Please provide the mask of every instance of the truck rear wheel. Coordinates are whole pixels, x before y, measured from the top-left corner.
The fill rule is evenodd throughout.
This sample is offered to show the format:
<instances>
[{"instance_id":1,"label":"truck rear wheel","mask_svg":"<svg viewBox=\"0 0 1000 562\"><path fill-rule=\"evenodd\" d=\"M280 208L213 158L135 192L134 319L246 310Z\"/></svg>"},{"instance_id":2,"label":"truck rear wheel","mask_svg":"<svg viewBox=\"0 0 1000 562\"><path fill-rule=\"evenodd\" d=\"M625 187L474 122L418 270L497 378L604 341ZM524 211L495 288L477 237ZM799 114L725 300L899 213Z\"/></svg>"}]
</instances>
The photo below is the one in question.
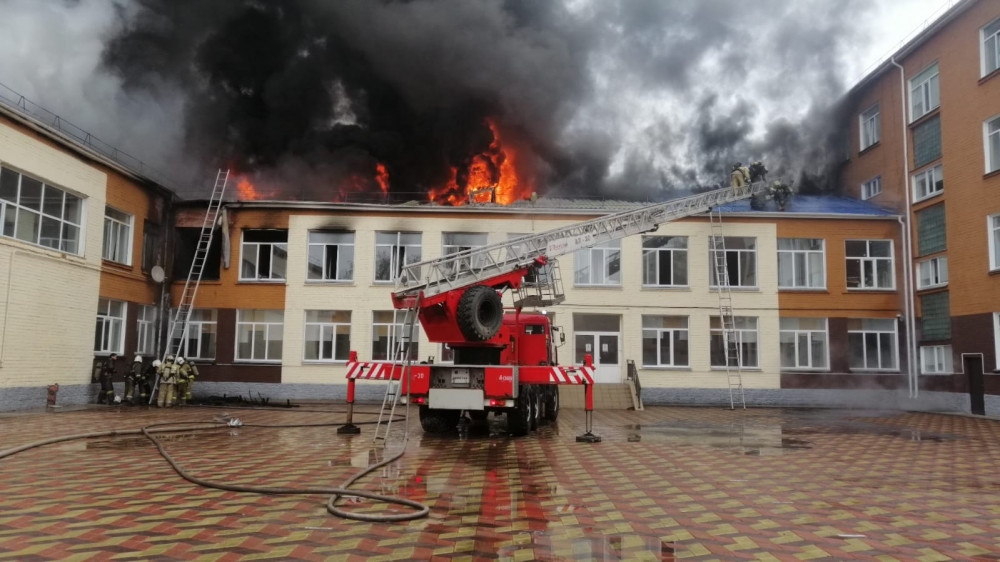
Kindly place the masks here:
<instances>
[{"instance_id":1,"label":"truck rear wheel","mask_svg":"<svg viewBox=\"0 0 1000 562\"><path fill-rule=\"evenodd\" d=\"M470 341L486 341L493 337L500 329L503 318L502 300L494 288L482 285L469 287L462 295L458 303L456 314L458 325L463 335Z\"/></svg>"},{"instance_id":2,"label":"truck rear wheel","mask_svg":"<svg viewBox=\"0 0 1000 562\"><path fill-rule=\"evenodd\" d=\"M559 411L559 386L550 386L546 391L543 402L544 402L544 419L551 422L555 422L557 419Z\"/></svg>"},{"instance_id":3,"label":"truck rear wheel","mask_svg":"<svg viewBox=\"0 0 1000 562\"><path fill-rule=\"evenodd\" d=\"M442 434L456 429L461 412L457 410L432 409L426 406L421 406L419 414L421 425L424 431L431 434Z\"/></svg>"},{"instance_id":4,"label":"truck rear wheel","mask_svg":"<svg viewBox=\"0 0 1000 562\"><path fill-rule=\"evenodd\" d=\"M507 429L509 433L515 436L522 436L526 435L530 432L532 425L532 410L531 397L526 387L520 387L518 396L515 402L515 408L506 410Z\"/></svg>"}]
</instances>

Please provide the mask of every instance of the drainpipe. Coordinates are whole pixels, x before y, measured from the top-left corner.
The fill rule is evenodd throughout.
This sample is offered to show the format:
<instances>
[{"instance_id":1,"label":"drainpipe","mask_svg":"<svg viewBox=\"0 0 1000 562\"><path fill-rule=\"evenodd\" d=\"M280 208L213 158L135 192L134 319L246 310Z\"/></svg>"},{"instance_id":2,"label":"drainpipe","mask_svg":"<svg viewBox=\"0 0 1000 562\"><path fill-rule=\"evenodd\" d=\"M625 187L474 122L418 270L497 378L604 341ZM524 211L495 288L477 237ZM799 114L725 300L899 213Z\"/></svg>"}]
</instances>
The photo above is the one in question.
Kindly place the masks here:
<instances>
[{"instance_id":1,"label":"drainpipe","mask_svg":"<svg viewBox=\"0 0 1000 562\"><path fill-rule=\"evenodd\" d=\"M908 137L906 101L906 86L904 68L891 56L890 63L899 69L900 77L902 129L902 149L904 180L904 190L906 213L898 218L902 229L904 264L903 273L906 329L907 333L906 343L908 366L908 378L910 398L917 398L919 394L919 364L917 354L917 338L915 326L916 316L915 311L914 282L911 233L912 233L913 214L909 178L908 151Z\"/></svg>"}]
</instances>

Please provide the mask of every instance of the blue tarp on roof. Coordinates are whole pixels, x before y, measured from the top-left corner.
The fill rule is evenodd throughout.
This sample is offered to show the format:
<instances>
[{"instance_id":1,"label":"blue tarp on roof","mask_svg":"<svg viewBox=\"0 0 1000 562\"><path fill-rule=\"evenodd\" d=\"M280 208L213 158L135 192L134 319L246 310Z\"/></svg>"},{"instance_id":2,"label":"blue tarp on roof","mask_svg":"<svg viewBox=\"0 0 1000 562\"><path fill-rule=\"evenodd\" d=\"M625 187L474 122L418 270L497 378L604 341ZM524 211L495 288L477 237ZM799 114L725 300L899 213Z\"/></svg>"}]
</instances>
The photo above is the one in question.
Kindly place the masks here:
<instances>
[{"instance_id":1,"label":"blue tarp on roof","mask_svg":"<svg viewBox=\"0 0 1000 562\"><path fill-rule=\"evenodd\" d=\"M751 210L749 199L720 206L720 210L729 213L746 213L750 214L782 212L787 213L860 215L879 216L892 216L899 213L888 210L866 201L843 196L823 195L805 195L793 194L785 211L778 211L776 204L772 201L768 201L763 210Z\"/></svg>"}]
</instances>

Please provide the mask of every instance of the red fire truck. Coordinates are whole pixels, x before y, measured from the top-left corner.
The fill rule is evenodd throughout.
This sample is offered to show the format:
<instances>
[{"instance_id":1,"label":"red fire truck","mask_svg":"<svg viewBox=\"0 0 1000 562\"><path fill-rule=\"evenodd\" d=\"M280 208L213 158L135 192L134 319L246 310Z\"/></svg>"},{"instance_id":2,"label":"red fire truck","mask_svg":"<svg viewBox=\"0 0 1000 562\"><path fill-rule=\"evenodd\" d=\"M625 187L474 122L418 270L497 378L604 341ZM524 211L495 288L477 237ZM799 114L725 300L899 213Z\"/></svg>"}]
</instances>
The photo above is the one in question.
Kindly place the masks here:
<instances>
[{"instance_id":1,"label":"red fire truck","mask_svg":"<svg viewBox=\"0 0 1000 562\"><path fill-rule=\"evenodd\" d=\"M585 385L586 431L577 440L599 441L592 431L593 387L594 381L592 359L587 355L583 365L559 366L557 347L564 342L564 335L543 313L525 311L555 305L564 300L556 257L605 242L652 231L665 222L710 211L713 207L751 197L763 189L763 182L734 188L726 188L612 214L588 221L479 248L471 248L436 259L403 266L392 299L395 309L407 311L392 362L361 362L352 351L348 365L348 404L353 407L356 380L383 380L388 382L382 414L390 413L398 401L419 406L421 425L426 432L438 433L454 429L464 411L474 419L486 417L490 412L505 414L509 433L526 435L543 420L555 420L559 412L558 385ZM409 342L416 339L415 324L419 320L430 342L447 344L454 354L453 363L436 363L411 356ZM341 433L357 433L349 415ZM511 295L512 305L504 309L502 295Z\"/></svg>"}]
</instances>

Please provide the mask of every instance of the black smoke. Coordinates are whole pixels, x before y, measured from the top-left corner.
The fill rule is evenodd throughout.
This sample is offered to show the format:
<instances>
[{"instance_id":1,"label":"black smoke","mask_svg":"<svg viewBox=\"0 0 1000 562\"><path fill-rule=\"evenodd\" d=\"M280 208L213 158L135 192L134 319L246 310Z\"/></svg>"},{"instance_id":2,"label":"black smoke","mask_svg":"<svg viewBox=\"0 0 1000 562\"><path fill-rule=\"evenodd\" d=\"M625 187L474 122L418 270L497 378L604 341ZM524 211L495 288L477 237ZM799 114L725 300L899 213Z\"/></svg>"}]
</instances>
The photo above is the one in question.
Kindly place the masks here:
<instances>
[{"instance_id":1,"label":"black smoke","mask_svg":"<svg viewBox=\"0 0 1000 562\"><path fill-rule=\"evenodd\" d=\"M102 64L130 95L182 96L184 167L196 183L219 165L252 174L276 190L275 197L316 200L337 199L336 189L352 178L360 191L379 192L373 176L376 163L386 164L394 194L403 199L441 185L492 142L488 117L532 155L521 167L544 192L573 196L647 197L726 181L733 160L765 160L773 173L823 175L832 123L829 106L844 90L839 80L846 45L855 40L853 24L866 7L860 0L831 3L825 0L738 2L734 0L671 2L656 0L548 2L501 0L136 0L122 4L104 47Z\"/></svg>"}]
</instances>

